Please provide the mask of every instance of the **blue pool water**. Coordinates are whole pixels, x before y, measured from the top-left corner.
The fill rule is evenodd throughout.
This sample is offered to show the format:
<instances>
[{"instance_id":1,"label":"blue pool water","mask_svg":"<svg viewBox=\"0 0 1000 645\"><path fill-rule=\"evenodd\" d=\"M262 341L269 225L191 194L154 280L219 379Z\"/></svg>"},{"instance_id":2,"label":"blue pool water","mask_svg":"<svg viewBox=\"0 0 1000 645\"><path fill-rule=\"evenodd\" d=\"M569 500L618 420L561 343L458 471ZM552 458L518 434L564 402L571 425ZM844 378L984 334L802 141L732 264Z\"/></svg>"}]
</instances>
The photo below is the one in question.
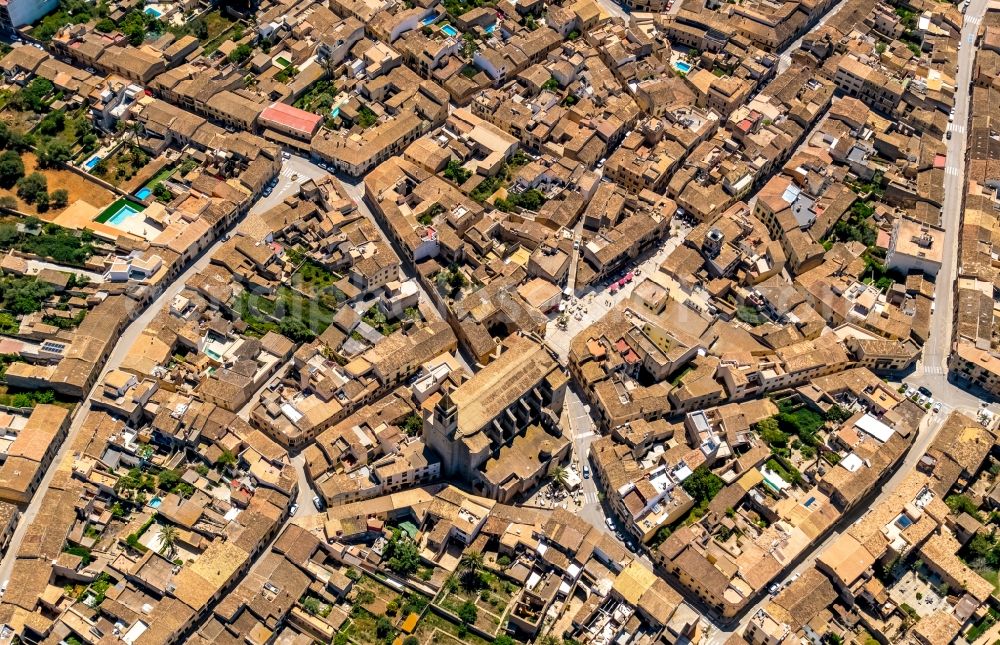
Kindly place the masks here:
<instances>
[{"instance_id":1,"label":"blue pool water","mask_svg":"<svg viewBox=\"0 0 1000 645\"><path fill-rule=\"evenodd\" d=\"M160 497L153 497L148 504L150 507L155 509L159 507L161 505L162 501Z\"/></svg>"},{"instance_id":2,"label":"blue pool water","mask_svg":"<svg viewBox=\"0 0 1000 645\"><path fill-rule=\"evenodd\" d=\"M130 217L140 212L140 211L128 204L123 204L115 214L108 219L108 223L112 225L116 225L120 224Z\"/></svg>"},{"instance_id":3,"label":"blue pool water","mask_svg":"<svg viewBox=\"0 0 1000 645\"><path fill-rule=\"evenodd\" d=\"M457 37L459 31L449 24L446 24L441 27L442 32L451 37Z\"/></svg>"},{"instance_id":4,"label":"blue pool water","mask_svg":"<svg viewBox=\"0 0 1000 645\"><path fill-rule=\"evenodd\" d=\"M338 107L334 107L331 111L331 117L336 119L339 115L340 111L340 106L336 106Z\"/></svg>"},{"instance_id":5,"label":"blue pool water","mask_svg":"<svg viewBox=\"0 0 1000 645\"><path fill-rule=\"evenodd\" d=\"M94 156L89 160L85 163L85 167L89 170L93 169L102 159L98 156Z\"/></svg>"},{"instance_id":6,"label":"blue pool water","mask_svg":"<svg viewBox=\"0 0 1000 645\"><path fill-rule=\"evenodd\" d=\"M679 71L683 73L689 73L692 67L690 64L684 61L676 61L673 66Z\"/></svg>"},{"instance_id":7,"label":"blue pool water","mask_svg":"<svg viewBox=\"0 0 1000 645\"><path fill-rule=\"evenodd\" d=\"M162 14L161 12L156 9L152 7L148 7L145 9L145 13L152 16L156 18L159 18Z\"/></svg>"},{"instance_id":8,"label":"blue pool water","mask_svg":"<svg viewBox=\"0 0 1000 645\"><path fill-rule=\"evenodd\" d=\"M805 502L804 506L807 508L811 506L811 504L815 502L815 497L811 497Z\"/></svg>"},{"instance_id":9,"label":"blue pool water","mask_svg":"<svg viewBox=\"0 0 1000 645\"><path fill-rule=\"evenodd\" d=\"M152 191L148 188L145 187L136 192L136 197L143 200L150 196Z\"/></svg>"},{"instance_id":10,"label":"blue pool water","mask_svg":"<svg viewBox=\"0 0 1000 645\"><path fill-rule=\"evenodd\" d=\"M497 26L497 25L498 24L494 23L485 28L485 33L489 34L493 33Z\"/></svg>"},{"instance_id":11,"label":"blue pool water","mask_svg":"<svg viewBox=\"0 0 1000 645\"><path fill-rule=\"evenodd\" d=\"M906 529L914 523L906 515L902 515L898 518L897 523L901 529Z\"/></svg>"},{"instance_id":12,"label":"blue pool water","mask_svg":"<svg viewBox=\"0 0 1000 645\"><path fill-rule=\"evenodd\" d=\"M437 14L432 14L421 21L424 26L434 23L437 20L438 16Z\"/></svg>"}]
</instances>

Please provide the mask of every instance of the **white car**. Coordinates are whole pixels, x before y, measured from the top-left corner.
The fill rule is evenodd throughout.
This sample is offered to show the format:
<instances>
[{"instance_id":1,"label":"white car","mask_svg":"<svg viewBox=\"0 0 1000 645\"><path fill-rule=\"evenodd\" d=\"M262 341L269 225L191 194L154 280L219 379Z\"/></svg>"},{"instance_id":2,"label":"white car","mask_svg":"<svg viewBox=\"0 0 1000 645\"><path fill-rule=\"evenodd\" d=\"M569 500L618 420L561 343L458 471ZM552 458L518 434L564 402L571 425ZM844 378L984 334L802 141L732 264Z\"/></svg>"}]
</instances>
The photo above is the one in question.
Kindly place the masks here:
<instances>
[{"instance_id":1,"label":"white car","mask_svg":"<svg viewBox=\"0 0 1000 645\"><path fill-rule=\"evenodd\" d=\"M323 500L318 496L313 496L312 502L318 511L323 511Z\"/></svg>"},{"instance_id":2,"label":"white car","mask_svg":"<svg viewBox=\"0 0 1000 645\"><path fill-rule=\"evenodd\" d=\"M940 412L941 408L941 403L935 403L932 409L934 413L936 413Z\"/></svg>"},{"instance_id":3,"label":"white car","mask_svg":"<svg viewBox=\"0 0 1000 645\"><path fill-rule=\"evenodd\" d=\"M293 517L296 513L298 509L298 504L292 504L292 505L289 510L289 515Z\"/></svg>"},{"instance_id":4,"label":"white car","mask_svg":"<svg viewBox=\"0 0 1000 645\"><path fill-rule=\"evenodd\" d=\"M607 525L609 529L613 531L615 527L613 520L609 517L607 518L606 519L606 525Z\"/></svg>"}]
</instances>

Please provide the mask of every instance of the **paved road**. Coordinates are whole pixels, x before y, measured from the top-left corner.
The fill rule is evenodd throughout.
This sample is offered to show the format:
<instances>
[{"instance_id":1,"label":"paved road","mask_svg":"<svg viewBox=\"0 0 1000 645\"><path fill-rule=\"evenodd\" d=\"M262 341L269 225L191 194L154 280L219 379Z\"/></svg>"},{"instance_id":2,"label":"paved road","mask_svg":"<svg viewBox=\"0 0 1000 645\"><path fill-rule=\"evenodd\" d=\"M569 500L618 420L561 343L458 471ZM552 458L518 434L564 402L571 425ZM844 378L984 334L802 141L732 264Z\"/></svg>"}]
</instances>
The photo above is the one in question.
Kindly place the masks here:
<instances>
[{"instance_id":1,"label":"paved road","mask_svg":"<svg viewBox=\"0 0 1000 645\"><path fill-rule=\"evenodd\" d=\"M672 251L682 244L690 230L687 225L676 223L671 223L671 232L660 242L646 251L633 261L625 264L618 272L632 271L635 275L634 280L614 294L610 294L610 287L603 286L599 283L593 284L584 289L568 303L578 306L576 312L567 311L568 320L566 328L562 329L557 323L557 314L551 315L546 329L545 340L560 358L562 364L566 364L571 341L582 331L601 318L609 311L631 295L633 289L648 276L653 276ZM581 315L578 321L575 315Z\"/></svg>"},{"instance_id":2,"label":"paved road","mask_svg":"<svg viewBox=\"0 0 1000 645\"><path fill-rule=\"evenodd\" d=\"M793 42L779 55L778 74L780 74L787 70L791 65L791 54L800 48L802 42L805 35L822 26L833 16L837 14L846 3L844 0L837 0L836 4L813 25L804 35Z\"/></svg>"},{"instance_id":3,"label":"paved road","mask_svg":"<svg viewBox=\"0 0 1000 645\"><path fill-rule=\"evenodd\" d=\"M258 213L263 212L279 204L287 197L294 195L300 185L310 179L317 179L328 173L303 157L293 155L288 159L283 161L282 168L278 177L278 182L269 196L261 197L251 209L251 213Z\"/></svg>"},{"instance_id":4,"label":"paved road","mask_svg":"<svg viewBox=\"0 0 1000 645\"><path fill-rule=\"evenodd\" d=\"M7 580L26 530L36 517L45 492L61 462L71 458L70 449L90 409L89 400L92 395L101 385L104 375L120 365L133 344L154 319L186 285L187 281L207 267L213 254L224 242L223 236L204 251L196 259L180 276L167 286L162 294L158 297L130 324L125 328L98 377L93 388L78 408L73 418L66 438L57 453L31 501L25 510L0 564L0 580ZM241 220L236 223L237 229Z\"/></svg>"},{"instance_id":5,"label":"paved road","mask_svg":"<svg viewBox=\"0 0 1000 645\"><path fill-rule=\"evenodd\" d=\"M360 212L376 227L386 244L388 244L401 259L400 273L409 278L413 278L419 289L419 298L421 305L421 311L429 311L436 312L440 320L445 320L445 312L440 310L430 296L422 283L407 264L393 240L386 234L364 198L365 190L363 178L350 177L342 173L337 173L336 177L341 183L350 197L355 201ZM474 362L465 352L460 344L459 350L456 354L459 361L471 375L474 371L471 366Z\"/></svg>"},{"instance_id":6,"label":"paved road","mask_svg":"<svg viewBox=\"0 0 1000 645\"><path fill-rule=\"evenodd\" d=\"M602 10L612 17L621 18L627 22L629 21L629 11L614 0L596 0ZM675 4L679 7L681 0L677 0Z\"/></svg>"},{"instance_id":7,"label":"paved road","mask_svg":"<svg viewBox=\"0 0 1000 645\"><path fill-rule=\"evenodd\" d=\"M965 187L965 163L970 95L969 89L976 48L972 43L986 7L986 0L972 0L966 15L962 35L962 47L958 54L959 63L954 122L948 127L953 133L951 140L946 140L947 150L942 225L945 231L944 241L945 257L935 283L935 305L931 321L931 336L923 348L922 359L916 372L906 379L907 383L929 388L944 405L957 408L976 408L979 403L978 397L950 383L947 377L947 359L951 351L954 309L954 295L958 250L958 238Z\"/></svg>"},{"instance_id":8,"label":"paved road","mask_svg":"<svg viewBox=\"0 0 1000 645\"><path fill-rule=\"evenodd\" d=\"M951 409L973 412L979 408L980 398L953 385L947 380L945 362L950 351L953 318L953 287L957 257L957 236L964 189L965 128L969 111L969 87L975 50L968 42L969 36L973 39L986 6L986 0L972 0L966 16L966 22L962 32L963 46L960 52L956 101L956 116L953 127L954 133L948 144L948 170L945 177L944 225L946 254L935 287L935 308L932 318L932 335L923 348L923 363L913 375L904 380L908 383L927 386L944 406L941 413L927 415L919 428L917 438L900 466L871 503L852 512L843 523L843 528L833 533L782 581L811 567L832 541L869 510L891 495L916 465L936 436ZM754 613L769 601L765 597L746 612L737 625L722 629L714 628L708 643L721 644L734 632L741 633Z\"/></svg>"}]
</instances>

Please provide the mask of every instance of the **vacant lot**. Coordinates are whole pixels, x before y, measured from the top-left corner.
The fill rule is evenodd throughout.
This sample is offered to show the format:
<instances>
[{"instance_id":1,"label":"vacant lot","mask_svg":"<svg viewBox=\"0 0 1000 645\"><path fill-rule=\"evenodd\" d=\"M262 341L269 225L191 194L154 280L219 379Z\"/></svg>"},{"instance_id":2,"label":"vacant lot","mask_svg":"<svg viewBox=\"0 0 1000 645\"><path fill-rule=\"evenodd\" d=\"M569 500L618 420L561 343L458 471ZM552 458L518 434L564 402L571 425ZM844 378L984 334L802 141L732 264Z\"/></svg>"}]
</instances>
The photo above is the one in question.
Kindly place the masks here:
<instances>
[{"instance_id":1,"label":"vacant lot","mask_svg":"<svg viewBox=\"0 0 1000 645\"><path fill-rule=\"evenodd\" d=\"M113 202L116 196L108 190L96 183L88 180L71 171L58 169L37 169L37 160L33 152L27 151L20 155L25 167L25 175L29 175L37 170L47 178L49 194L60 188L68 190L69 195L68 204L81 199L98 208L106 206ZM34 205L30 205L17 197L16 186L9 189L0 188L0 196L11 196L18 200L18 210L26 213L38 215L44 219L50 221L63 210L52 208L43 213L39 213Z\"/></svg>"}]
</instances>

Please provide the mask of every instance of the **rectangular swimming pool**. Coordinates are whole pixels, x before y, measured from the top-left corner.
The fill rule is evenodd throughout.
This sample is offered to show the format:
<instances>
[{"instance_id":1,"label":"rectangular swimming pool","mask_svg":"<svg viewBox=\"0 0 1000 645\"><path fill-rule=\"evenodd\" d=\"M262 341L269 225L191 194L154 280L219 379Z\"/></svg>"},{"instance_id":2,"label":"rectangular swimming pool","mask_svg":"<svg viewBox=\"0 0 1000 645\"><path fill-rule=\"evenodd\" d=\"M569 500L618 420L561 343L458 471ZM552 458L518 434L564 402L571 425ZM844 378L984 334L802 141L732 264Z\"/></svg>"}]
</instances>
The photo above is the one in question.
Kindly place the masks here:
<instances>
[{"instance_id":1,"label":"rectangular swimming pool","mask_svg":"<svg viewBox=\"0 0 1000 645\"><path fill-rule=\"evenodd\" d=\"M451 37L457 37L458 33L457 29L449 24L441 25L441 31L447 35Z\"/></svg>"},{"instance_id":2,"label":"rectangular swimming pool","mask_svg":"<svg viewBox=\"0 0 1000 645\"><path fill-rule=\"evenodd\" d=\"M438 16L437 14L432 14L421 21L422 25L426 26L432 24L437 20Z\"/></svg>"},{"instance_id":3,"label":"rectangular swimming pool","mask_svg":"<svg viewBox=\"0 0 1000 645\"><path fill-rule=\"evenodd\" d=\"M100 223L107 223L113 225L119 225L131 216L141 212L145 209L144 205L124 197L118 199L110 205L94 219Z\"/></svg>"},{"instance_id":4,"label":"rectangular swimming pool","mask_svg":"<svg viewBox=\"0 0 1000 645\"><path fill-rule=\"evenodd\" d=\"M127 203L125 203L109 218L108 223L114 225L118 225L122 223L127 219L140 212L138 209Z\"/></svg>"},{"instance_id":5,"label":"rectangular swimming pool","mask_svg":"<svg viewBox=\"0 0 1000 645\"><path fill-rule=\"evenodd\" d=\"M100 156L96 155L85 163L85 167L89 170L92 170L101 160Z\"/></svg>"},{"instance_id":6,"label":"rectangular swimming pool","mask_svg":"<svg viewBox=\"0 0 1000 645\"><path fill-rule=\"evenodd\" d=\"M692 68L691 64L684 61L676 61L673 65L677 70L685 74L689 73Z\"/></svg>"},{"instance_id":7,"label":"rectangular swimming pool","mask_svg":"<svg viewBox=\"0 0 1000 645\"><path fill-rule=\"evenodd\" d=\"M153 192L148 188L144 187L137 191L135 196L141 199L146 199Z\"/></svg>"},{"instance_id":8,"label":"rectangular swimming pool","mask_svg":"<svg viewBox=\"0 0 1000 645\"><path fill-rule=\"evenodd\" d=\"M152 7L145 7L145 13L154 17L157 18L161 17L162 13L158 10Z\"/></svg>"}]
</instances>

